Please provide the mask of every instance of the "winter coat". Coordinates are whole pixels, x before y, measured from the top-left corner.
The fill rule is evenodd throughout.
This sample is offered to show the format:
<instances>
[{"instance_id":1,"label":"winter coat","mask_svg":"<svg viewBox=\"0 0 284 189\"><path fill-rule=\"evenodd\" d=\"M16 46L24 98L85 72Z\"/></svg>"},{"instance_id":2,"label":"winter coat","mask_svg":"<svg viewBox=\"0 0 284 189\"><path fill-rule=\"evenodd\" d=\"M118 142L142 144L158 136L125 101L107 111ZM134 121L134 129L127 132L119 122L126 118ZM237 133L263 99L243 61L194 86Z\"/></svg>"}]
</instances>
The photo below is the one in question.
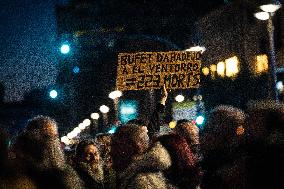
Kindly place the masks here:
<instances>
[{"instance_id":1,"label":"winter coat","mask_svg":"<svg viewBox=\"0 0 284 189\"><path fill-rule=\"evenodd\" d=\"M246 189L246 156L244 152L240 151L228 152L224 150L218 151L210 151L210 157L206 157L202 163L202 166L204 170L204 174L201 188L204 189L216 189L214 188L223 189Z\"/></svg>"},{"instance_id":2,"label":"winter coat","mask_svg":"<svg viewBox=\"0 0 284 189\"><path fill-rule=\"evenodd\" d=\"M11 176L12 175L5 177L0 177L0 189L36 189L38 188L35 182L30 178L25 175L21 175L23 174L19 175L15 175Z\"/></svg>"},{"instance_id":3,"label":"winter coat","mask_svg":"<svg viewBox=\"0 0 284 189\"><path fill-rule=\"evenodd\" d=\"M79 189L83 188L83 183L78 176L75 170L65 162L64 155L60 148L60 143L59 139L53 140L44 138L44 141L41 137L41 135L36 135L36 133L22 133L17 139L14 145L15 150L18 163L18 167L24 170L24 173L34 180L40 189L60 188L65 189ZM50 149L50 145L54 145L54 147ZM51 142L49 143L45 141Z\"/></svg>"},{"instance_id":4,"label":"winter coat","mask_svg":"<svg viewBox=\"0 0 284 189\"><path fill-rule=\"evenodd\" d=\"M84 183L85 188L88 189L103 189L104 187L103 180L104 178L103 171L104 170L100 169L97 175L95 175L87 164L82 162L78 162L76 167L75 169L80 177Z\"/></svg>"},{"instance_id":5,"label":"winter coat","mask_svg":"<svg viewBox=\"0 0 284 189\"><path fill-rule=\"evenodd\" d=\"M171 159L169 154L165 148L158 141L149 151L140 158L132 163L122 174L118 175L120 179L120 184L119 189L161 189L174 188L166 179L161 171L168 169L171 165Z\"/></svg>"},{"instance_id":6,"label":"winter coat","mask_svg":"<svg viewBox=\"0 0 284 189\"><path fill-rule=\"evenodd\" d=\"M251 146L249 153L249 158L247 158L247 167L248 189L260 188L283 189L284 187L283 172L284 174L284 166L283 162L284 158L284 133L270 133L265 142L255 145Z\"/></svg>"}]
</instances>

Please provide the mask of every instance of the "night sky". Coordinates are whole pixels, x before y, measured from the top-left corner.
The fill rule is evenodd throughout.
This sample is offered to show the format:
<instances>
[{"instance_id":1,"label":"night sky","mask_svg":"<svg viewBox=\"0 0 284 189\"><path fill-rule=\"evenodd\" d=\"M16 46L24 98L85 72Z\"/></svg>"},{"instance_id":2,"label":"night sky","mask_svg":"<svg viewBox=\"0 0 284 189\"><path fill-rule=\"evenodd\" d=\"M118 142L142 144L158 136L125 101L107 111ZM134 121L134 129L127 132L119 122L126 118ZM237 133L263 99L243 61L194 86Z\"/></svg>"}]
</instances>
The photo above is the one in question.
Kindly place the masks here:
<instances>
[{"instance_id":1,"label":"night sky","mask_svg":"<svg viewBox=\"0 0 284 189\"><path fill-rule=\"evenodd\" d=\"M19 101L23 99L24 94L32 89L45 87L46 86L51 86L55 83L57 71L56 66L57 62L58 46L56 39L56 27L55 10L54 8L56 4L63 4L68 2L68 0L0 0L0 30L1 34L0 57L0 80L5 88L5 101ZM192 1L196 3L200 1Z\"/></svg>"},{"instance_id":2,"label":"night sky","mask_svg":"<svg viewBox=\"0 0 284 189\"><path fill-rule=\"evenodd\" d=\"M35 88L52 85L55 83L57 71L56 67L57 61L56 23L54 7L57 2L54 0L47 0L41 1L37 0L0 0L0 30L1 34L0 57L1 62L0 69L0 81L5 87L5 101L18 101L23 99L23 95L28 91Z\"/></svg>"}]
</instances>

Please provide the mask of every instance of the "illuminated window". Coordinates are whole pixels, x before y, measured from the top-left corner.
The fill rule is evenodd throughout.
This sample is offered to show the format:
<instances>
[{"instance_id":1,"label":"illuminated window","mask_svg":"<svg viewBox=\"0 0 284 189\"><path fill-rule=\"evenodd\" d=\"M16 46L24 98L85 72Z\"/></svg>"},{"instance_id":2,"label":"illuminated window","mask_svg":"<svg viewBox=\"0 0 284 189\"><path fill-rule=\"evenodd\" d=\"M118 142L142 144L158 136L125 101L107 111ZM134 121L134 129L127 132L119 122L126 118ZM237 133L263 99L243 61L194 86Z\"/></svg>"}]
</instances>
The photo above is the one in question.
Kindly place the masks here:
<instances>
[{"instance_id":1,"label":"illuminated window","mask_svg":"<svg viewBox=\"0 0 284 189\"><path fill-rule=\"evenodd\" d=\"M219 62L217 65L217 71L218 75L221 75L219 76L224 77L225 73L225 63L223 62Z\"/></svg>"},{"instance_id":2,"label":"illuminated window","mask_svg":"<svg viewBox=\"0 0 284 189\"><path fill-rule=\"evenodd\" d=\"M237 57L235 56L231 58L225 60L226 66L226 76L229 77L235 77L239 72L239 61Z\"/></svg>"},{"instance_id":3,"label":"illuminated window","mask_svg":"<svg viewBox=\"0 0 284 189\"><path fill-rule=\"evenodd\" d=\"M175 121L171 121L169 124L169 127L172 129L176 127L176 122Z\"/></svg>"},{"instance_id":4,"label":"illuminated window","mask_svg":"<svg viewBox=\"0 0 284 189\"><path fill-rule=\"evenodd\" d=\"M212 64L211 66L210 64L210 68L211 72L215 72L217 68L216 69L216 65Z\"/></svg>"},{"instance_id":5,"label":"illuminated window","mask_svg":"<svg viewBox=\"0 0 284 189\"><path fill-rule=\"evenodd\" d=\"M267 55L263 54L265 55L260 55L256 56L255 72L258 76L259 75L268 71L268 59Z\"/></svg>"}]
</instances>

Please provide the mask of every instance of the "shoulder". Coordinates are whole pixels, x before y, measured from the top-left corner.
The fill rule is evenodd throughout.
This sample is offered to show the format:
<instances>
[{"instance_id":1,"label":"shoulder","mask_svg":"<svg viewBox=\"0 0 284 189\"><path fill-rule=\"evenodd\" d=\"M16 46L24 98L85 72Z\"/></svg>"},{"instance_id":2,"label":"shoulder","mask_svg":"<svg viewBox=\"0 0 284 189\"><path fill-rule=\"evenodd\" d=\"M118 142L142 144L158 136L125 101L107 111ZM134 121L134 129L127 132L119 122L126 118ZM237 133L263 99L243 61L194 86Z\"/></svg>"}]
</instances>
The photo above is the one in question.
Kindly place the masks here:
<instances>
[{"instance_id":1,"label":"shoulder","mask_svg":"<svg viewBox=\"0 0 284 189\"><path fill-rule=\"evenodd\" d=\"M169 168L171 165L172 164L170 155L166 148L159 142L156 142L152 147L145 155L142 160L145 164L149 163L156 167L160 170L164 170Z\"/></svg>"}]
</instances>

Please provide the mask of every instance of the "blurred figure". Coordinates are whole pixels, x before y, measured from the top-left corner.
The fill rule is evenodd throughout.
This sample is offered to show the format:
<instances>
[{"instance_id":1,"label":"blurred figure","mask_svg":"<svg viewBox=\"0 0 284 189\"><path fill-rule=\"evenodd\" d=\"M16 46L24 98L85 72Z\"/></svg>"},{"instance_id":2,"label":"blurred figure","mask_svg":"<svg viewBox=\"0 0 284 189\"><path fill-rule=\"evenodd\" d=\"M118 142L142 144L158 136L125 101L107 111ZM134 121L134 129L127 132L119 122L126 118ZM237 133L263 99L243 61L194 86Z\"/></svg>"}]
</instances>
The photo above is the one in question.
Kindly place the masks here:
<instances>
[{"instance_id":1,"label":"blurred figure","mask_svg":"<svg viewBox=\"0 0 284 189\"><path fill-rule=\"evenodd\" d=\"M162 171L167 169L171 166L171 161L170 156L166 149L158 142L156 143L148 150L149 144L149 140L147 127L139 126L132 124L128 124L118 128L116 133L114 134L112 142L111 153L113 160L113 166L117 173L118 180L117 187L118 188L122 189L126 188L131 189L161 189L168 188L169 184L162 173Z\"/></svg>"},{"instance_id":2,"label":"blurred figure","mask_svg":"<svg viewBox=\"0 0 284 189\"><path fill-rule=\"evenodd\" d=\"M191 151L189 146L186 140L182 137L176 134L167 134L169 135L159 136L158 140L167 150L170 155L172 163L169 169L165 170L164 172L167 178L172 184L176 186L180 189L195 189L199 188L201 180L201 170L197 164L197 160L194 155Z\"/></svg>"},{"instance_id":3,"label":"blurred figure","mask_svg":"<svg viewBox=\"0 0 284 189\"><path fill-rule=\"evenodd\" d=\"M8 148L9 140L7 132L3 130L1 126L0 127L0 177L0 189L37 189L36 185L32 179L26 175L21 172L21 170L14 166L13 162L11 162L8 158L9 149Z\"/></svg>"},{"instance_id":4,"label":"blurred figure","mask_svg":"<svg viewBox=\"0 0 284 189\"><path fill-rule=\"evenodd\" d=\"M284 182L282 177L284 170L284 166L283 162L284 156L284 105L280 104L270 101L266 102L253 102L248 105L248 117L247 122L248 138L247 142L249 157L247 161L248 169L248 188L270 188L277 189L284 188Z\"/></svg>"},{"instance_id":5,"label":"blurred figure","mask_svg":"<svg viewBox=\"0 0 284 189\"><path fill-rule=\"evenodd\" d=\"M57 123L52 119L48 117L42 116L37 116L29 121L24 131L17 138L13 147L17 160L19 164L26 172L29 175L36 181L38 187L43 189L48 188L82 188L82 182L79 178L75 171L65 161L64 156L58 136L57 127Z\"/></svg>"},{"instance_id":6,"label":"blurred figure","mask_svg":"<svg viewBox=\"0 0 284 189\"><path fill-rule=\"evenodd\" d=\"M244 154L240 148L244 137L244 132L239 132L244 128L245 120L245 115L243 111L237 108L230 106L225 105L217 106L217 107L211 111L206 123L204 127L203 133L201 135L201 147L203 151L204 157L202 165L204 172L203 186L201 188L205 189L212 188L241 189L246 187L245 174L244 164L245 165L243 158Z\"/></svg>"},{"instance_id":7,"label":"blurred figure","mask_svg":"<svg viewBox=\"0 0 284 189\"><path fill-rule=\"evenodd\" d=\"M199 130L199 129L195 124L188 120L184 119L178 121L176 126L174 129L175 133L176 133L182 137L186 140L190 148L190 149L201 162L202 156L200 150Z\"/></svg>"},{"instance_id":8,"label":"blurred figure","mask_svg":"<svg viewBox=\"0 0 284 189\"><path fill-rule=\"evenodd\" d=\"M113 168L112 163L112 159L110 154L111 150L111 146L112 134L106 133L99 133L101 134L97 134L95 138L95 141L100 147L101 156L103 160L104 166L103 165L104 174L105 188L111 189L115 189L116 187L116 174Z\"/></svg>"},{"instance_id":9,"label":"blurred figure","mask_svg":"<svg viewBox=\"0 0 284 189\"><path fill-rule=\"evenodd\" d=\"M128 121L127 125L128 124L133 124L141 126L146 126L148 131L148 136L152 139L155 135L159 135L160 131L161 120L162 114L163 114L165 110L165 105L167 100L168 94L165 86L164 84L161 96L161 99L159 103L157 103L155 111L152 113L150 118L149 119L141 118Z\"/></svg>"},{"instance_id":10,"label":"blurred figure","mask_svg":"<svg viewBox=\"0 0 284 189\"><path fill-rule=\"evenodd\" d=\"M84 181L86 189L103 189L104 187L104 183L103 163L102 165L99 149L97 145L93 142L91 141L86 140L82 141L77 145L75 159L75 169L79 175L82 180Z\"/></svg>"}]
</instances>

